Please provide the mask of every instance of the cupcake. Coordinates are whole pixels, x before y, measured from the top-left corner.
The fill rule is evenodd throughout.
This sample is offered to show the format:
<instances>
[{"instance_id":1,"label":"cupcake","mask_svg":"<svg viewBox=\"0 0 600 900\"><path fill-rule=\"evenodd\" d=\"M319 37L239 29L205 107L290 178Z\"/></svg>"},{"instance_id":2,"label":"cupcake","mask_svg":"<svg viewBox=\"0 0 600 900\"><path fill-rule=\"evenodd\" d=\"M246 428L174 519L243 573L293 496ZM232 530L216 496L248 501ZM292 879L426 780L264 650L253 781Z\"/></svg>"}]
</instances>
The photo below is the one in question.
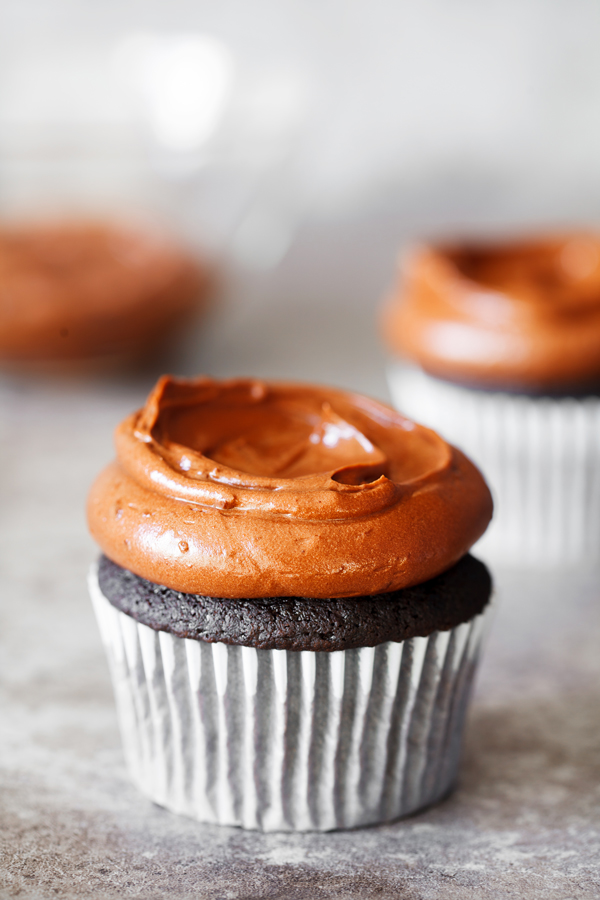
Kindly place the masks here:
<instances>
[{"instance_id":1,"label":"cupcake","mask_svg":"<svg viewBox=\"0 0 600 900\"><path fill-rule=\"evenodd\" d=\"M600 400L597 389L600 379L600 240L594 236L575 235L510 243L421 247L408 254L401 268L400 284L386 303L382 320L384 336L395 360L389 366L389 384L395 406L438 431L462 449L482 468L496 498L497 516L477 550L502 563L543 565L597 563L600 556Z\"/></svg>"},{"instance_id":2,"label":"cupcake","mask_svg":"<svg viewBox=\"0 0 600 900\"><path fill-rule=\"evenodd\" d=\"M467 553L491 519L491 496L479 472L462 453L385 405L356 394L309 385L163 377L142 409L125 420L116 431L117 458L95 481L88 502L88 524L103 553L90 575L90 590L110 665L127 763L135 784L156 803L199 820L268 831L327 830L373 824L411 813L446 796L455 781L466 706L489 608L491 581L486 567Z\"/></svg>"},{"instance_id":3,"label":"cupcake","mask_svg":"<svg viewBox=\"0 0 600 900\"><path fill-rule=\"evenodd\" d=\"M78 367L81 363L101 365L137 361L152 353L171 331L191 314L204 290L207 274L192 258L165 238L149 230L106 223L77 221L0 227L0 363L13 368Z\"/></svg>"}]
</instances>

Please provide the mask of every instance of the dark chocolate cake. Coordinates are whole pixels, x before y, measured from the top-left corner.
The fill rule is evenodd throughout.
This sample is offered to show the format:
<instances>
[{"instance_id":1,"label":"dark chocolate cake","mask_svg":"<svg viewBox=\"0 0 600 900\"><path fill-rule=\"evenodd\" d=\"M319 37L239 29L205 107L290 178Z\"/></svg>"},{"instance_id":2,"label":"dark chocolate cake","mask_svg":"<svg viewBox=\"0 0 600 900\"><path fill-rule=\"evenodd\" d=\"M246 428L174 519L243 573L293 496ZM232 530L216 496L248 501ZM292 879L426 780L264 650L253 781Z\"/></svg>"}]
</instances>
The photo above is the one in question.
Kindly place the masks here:
<instances>
[{"instance_id":1,"label":"dark chocolate cake","mask_svg":"<svg viewBox=\"0 0 600 900\"><path fill-rule=\"evenodd\" d=\"M183 638L248 646L260 649L335 651L375 645L388 641L400 642L418 636L427 636L436 631L445 631L471 619L482 611L489 601L492 583L488 570L482 562L467 554L448 571L422 584L385 594L335 599L315 599L299 597L282 597L251 599L229 599L182 593L146 580L119 566L103 555L99 562L99 585L104 595L116 608L149 627Z\"/></svg>"}]
</instances>

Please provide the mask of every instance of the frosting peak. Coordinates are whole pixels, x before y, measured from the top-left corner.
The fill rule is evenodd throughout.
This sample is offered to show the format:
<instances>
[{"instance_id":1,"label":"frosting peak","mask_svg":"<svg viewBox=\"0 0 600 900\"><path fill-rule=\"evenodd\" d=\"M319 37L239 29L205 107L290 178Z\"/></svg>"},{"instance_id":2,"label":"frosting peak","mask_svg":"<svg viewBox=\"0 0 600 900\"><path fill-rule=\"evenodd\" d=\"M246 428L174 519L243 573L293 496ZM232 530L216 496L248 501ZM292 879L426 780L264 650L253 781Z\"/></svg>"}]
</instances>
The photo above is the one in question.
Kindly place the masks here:
<instances>
[{"instance_id":1,"label":"frosting peak","mask_svg":"<svg viewBox=\"0 0 600 900\"><path fill-rule=\"evenodd\" d=\"M339 597L388 591L427 580L454 564L483 532L491 515L491 497L479 473L466 458L431 431L416 425L382 404L359 395L307 385L271 384L250 380L215 381L205 378L187 381L163 377L142 410L125 420L116 431L117 461L102 474L92 489L89 505L90 528L107 556L139 575L177 590L226 597L294 596Z\"/></svg>"}]
</instances>

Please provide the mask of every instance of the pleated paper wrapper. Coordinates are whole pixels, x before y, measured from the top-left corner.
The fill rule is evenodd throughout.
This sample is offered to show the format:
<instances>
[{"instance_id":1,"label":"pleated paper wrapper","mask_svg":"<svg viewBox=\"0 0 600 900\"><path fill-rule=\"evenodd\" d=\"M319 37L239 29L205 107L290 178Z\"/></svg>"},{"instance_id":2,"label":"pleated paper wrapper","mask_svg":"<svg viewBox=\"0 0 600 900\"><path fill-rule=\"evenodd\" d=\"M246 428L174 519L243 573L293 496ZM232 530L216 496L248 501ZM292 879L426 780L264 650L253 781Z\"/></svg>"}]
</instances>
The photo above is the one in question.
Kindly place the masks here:
<instances>
[{"instance_id":1,"label":"pleated paper wrapper","mask_svg":"<svg viewBox=\"0 0 600 900\"><path fill-rule=\"evenodd\" d=\"M146 796L170 810L203 821L266 831L322 831L360 826L395 819L441 799L452 787L456 778L465 713L488 611L451 630L396 643L336 652L266 650L180 638L151 629L113 607L99 589L96 566L90 573L90 591L110 665L126 760L133 781Z\"/></svg>"},{"instance_id":2,"label":"pleated paper wrapper","mask_svg":"<svg viewBox=\"0 0 600 900\"><path fill-rule=\"evenodd\" d=\"M481 469L494 495L495 507L494 517L485 535L474 548L475 553L492 562L507 564L544 565L597 564L600 560L600 398L540 397L470 389L437 379L415 368L399 364L388 367L388 380L394 405L409 417L439 432L444 438L464 451Z\"/></svg>"}]
</instances>

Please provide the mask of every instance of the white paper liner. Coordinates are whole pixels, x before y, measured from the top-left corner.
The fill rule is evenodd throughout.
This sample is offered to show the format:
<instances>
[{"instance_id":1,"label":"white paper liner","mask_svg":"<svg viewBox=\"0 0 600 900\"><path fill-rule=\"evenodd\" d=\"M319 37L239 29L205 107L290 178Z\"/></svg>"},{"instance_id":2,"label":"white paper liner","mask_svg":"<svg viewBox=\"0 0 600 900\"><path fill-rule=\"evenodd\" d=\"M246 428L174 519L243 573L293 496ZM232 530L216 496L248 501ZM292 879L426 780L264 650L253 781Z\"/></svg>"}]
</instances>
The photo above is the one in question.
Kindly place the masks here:
<instances>
[{"instance_id":1,"label":"white paper liner","mask_svg":"<svg viewBox=\"0 0 600 900\"><path fill-rule=\"evenodd\" d=\"M459 447L480 467L494 495L495 507L494 518L487 532L474 549L477 554L492 561L512 564L557 565L600 562L600 398L536 397L470 389L434 378L416 368L397 364L388 368L388 380L394 405L411 418L438 431L445 439Z\"/></svg>"},{"instance_id":2,"label":"white paper liner","mask_svg":"<svg viewBox=\"0 0 600 900\"><path fill-rule=\"evenodd\" d=\"M99 590L96 565L89 575L90 592L110 665L126 759L133 781L146 796L172 811L204 821L266 831L321 831L359 826L394 819L441 799L451 788L456 777L466 707L488 611L449 631L375 647L333 652L265 650L178 638L149 628L113 607Z\"/></svg>"}]
</instances>

